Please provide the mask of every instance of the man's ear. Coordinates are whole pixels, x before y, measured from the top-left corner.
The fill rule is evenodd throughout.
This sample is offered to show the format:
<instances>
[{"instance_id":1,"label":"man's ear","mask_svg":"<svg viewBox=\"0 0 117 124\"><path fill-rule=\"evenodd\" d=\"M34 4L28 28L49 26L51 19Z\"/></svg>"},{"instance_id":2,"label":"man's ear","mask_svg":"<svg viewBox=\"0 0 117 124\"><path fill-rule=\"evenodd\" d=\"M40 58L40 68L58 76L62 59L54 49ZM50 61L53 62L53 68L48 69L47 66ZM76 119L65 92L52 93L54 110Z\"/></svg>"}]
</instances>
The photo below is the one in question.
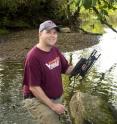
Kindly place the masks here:
<instances>
[{"instance_id":1,"label":"man's ear","mask_svg":"<svg viewBox=\"0 0 117 124\"><path fill-rule=\"evenodd\" d=\"M39 38L41 36L42 32L39 32Z\"/></svg>"}]
</instances>

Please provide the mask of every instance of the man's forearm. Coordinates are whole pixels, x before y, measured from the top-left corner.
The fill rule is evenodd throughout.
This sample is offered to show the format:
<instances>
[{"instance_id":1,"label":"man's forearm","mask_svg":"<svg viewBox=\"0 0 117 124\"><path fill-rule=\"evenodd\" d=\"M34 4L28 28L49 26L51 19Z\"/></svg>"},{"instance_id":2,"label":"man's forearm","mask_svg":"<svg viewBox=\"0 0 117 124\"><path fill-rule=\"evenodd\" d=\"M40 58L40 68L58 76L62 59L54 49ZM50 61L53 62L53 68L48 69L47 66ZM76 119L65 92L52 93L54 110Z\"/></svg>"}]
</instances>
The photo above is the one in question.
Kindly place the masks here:
<instances>
[{"instance_id":1,"label":"man's forearm","mask_svg":"<svg viewBox=\"0 0 117 124\"><path fill-rule=\"evenodd\" d=\"M52 108L53 104L53 103L46 95L43 90L40 86L30 86L30 89L34 95L38 98L45 104L49 107Z\"/></svg>"},{"instance_id":2,"label":"man's forearm","mask_svg":"<svg viewBox=\"0 0 117 124\"><path fill-rule=\"evenodd\" d=\"M74 67L75 66L70 65L66 71L65 74L70 75Z\"/></svg>"},{"instance_id":3,"label":"man's forearm","mask_svg":"<svg viewBox=\"0 0 117 124\"><path fill-rule=\"evenodd\" d=\"M64 105L58 103L54 103L52 100L47 97L43 90L40 86L30 86L30 89L35 96L39 99L51 109L54 111L58 114L60 114L64 113L65 108Z\"/></svg>"}]
</instances>

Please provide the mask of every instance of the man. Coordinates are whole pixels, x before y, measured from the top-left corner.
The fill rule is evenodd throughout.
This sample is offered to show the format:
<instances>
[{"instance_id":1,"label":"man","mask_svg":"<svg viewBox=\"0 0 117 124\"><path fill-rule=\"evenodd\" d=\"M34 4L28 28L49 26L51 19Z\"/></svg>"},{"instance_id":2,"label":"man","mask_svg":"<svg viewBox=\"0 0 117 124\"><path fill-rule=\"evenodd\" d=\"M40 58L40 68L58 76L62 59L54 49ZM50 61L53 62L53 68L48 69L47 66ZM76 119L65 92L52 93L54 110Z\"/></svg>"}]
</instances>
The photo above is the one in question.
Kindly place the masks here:
<instances>
[{"instance_id":1,"label":"man","mask_svg":"<svg viewBox=\"0 0 117 124\"><path fill-rule=\"evenodd\" d=\"M59 118L58 118L60 114L64 113L65 109L65 108L61 101L62 96L63 92L62 80L61 75L62 73L66 74L70 74L73 68L72 66L68 64L68 62L57 47L55 47L56 41L57 43L57 38L59 29L57 25L53 22L50 20L48 20L40 24L39 31L39 43L36 44L27 54L26 59L25 57L24 69L23 88L24 101L23 101L25 105L29 110L34 117L38 120L40 124L60 124ZM48 119L46 118L49 117Z\"/></svg>"}]
</instances>

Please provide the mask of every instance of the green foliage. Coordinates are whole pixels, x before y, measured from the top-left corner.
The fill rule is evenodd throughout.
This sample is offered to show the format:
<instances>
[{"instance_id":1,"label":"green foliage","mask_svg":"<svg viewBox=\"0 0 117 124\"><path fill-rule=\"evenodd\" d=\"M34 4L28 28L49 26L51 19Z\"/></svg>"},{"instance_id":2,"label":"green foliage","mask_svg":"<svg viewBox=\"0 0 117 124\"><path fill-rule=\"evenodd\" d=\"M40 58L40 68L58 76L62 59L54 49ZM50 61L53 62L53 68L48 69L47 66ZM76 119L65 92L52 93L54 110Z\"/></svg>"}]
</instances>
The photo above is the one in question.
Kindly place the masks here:
<instances>
[{"instance_id":1,"label":"green foliage","mask_svg":"<svg viewBox=\"0 0 117 124\"><path fill-rule=\"evenodd\" d=\"M8 34L10 32L8 30L4 29L0 29L0 35L3 35L1 36Z\"/></svg>"},{"instance_id":2,"label":"green foliage","mask_svg":"<svg viewBox=\"0 0 117 124\"><path fill-rule=\"evenodd\" d=\"M52 19L58 23L59 24L74 25L75 27L80 25L79 17L81 9L84 8L84 11L88 9L89 13L94 14L96 15L98 20L101 20L101 22L107 22L107 17L108 19L109 13L107 13L111 10L115 10L116 8L117 0L54 0L56 1L50 0L0 0L0 27L3 28L23 28L38 27L39 23L43 21L48 19Z\"/></svg>"},{"instance_id":3,"label":"green foliage","mask_svg":"<svg viewBox=\"0 0 117 124\"><path fill-rule=\"evenodd\" d=\"M93 8L94 7L95 7L99 10L102 15L108 16L108 10L112 10L110 9L115 10L116 9L115 6L116 3L117 5L117 0L71 0L71 1L66 4L67 3L64 3L68 6L69 4L70 8L70 11L71 13L78 10L75 8L80 7L84 7L85 9L92 10ZM66 8L67 7L63 8L66 9ZM62 0L64 1L66 0ZM62 6L64 6L63 4Z\"/></svg>"},{"instance_id":4,"label":"green foliage","mask_svg":"<svg viewBox=\"0 0 117 124\"><path fill-rule=\"evenodd\" d=\"M109 11L112 10L113 10L113 11L117 9L116 7L117 5L117 0L62 0L64 1L68 1L66 2L68 3L64 2L65 3L60 5L63 6L67 6L62 8L64 8L64 12L65 11L68 13L66 14L69 18L69 19L69 20L73 20L71 22L76 25L74 25L75 28L78 24L79 22L78 18L79 19L81 13L80 12L80 11L83 7L85 12L86 11L88 10L88 12L92 15L98 16L97 17L97 18L101 23L106 25L114 31L117 32L112 26L111 24L108 24L108 20L107 22L109 15ZM70 19L70 18L74 18L74 20L72 19ZM76 23L73 22L76 21ZM67 11L68 10L70 11Z\"/></svg>"},{"instance_id":5,"label":"green foliage","mask_svg":"<svg viewBox=\"0 0 117 124\"><path fill-rule=\"evenodd\" d=\"M53 10L52 12L53 8L51 5L51 1L53 0L0 0L0 27L12 28L13 27L23 27L24 24L24 27L30 27L30 26L34 27L38 27L39 23L43 20L45 19L43 18L48 18L48 14L51 18L52 17L54 12Z\"/></svg>"}]
</instances>

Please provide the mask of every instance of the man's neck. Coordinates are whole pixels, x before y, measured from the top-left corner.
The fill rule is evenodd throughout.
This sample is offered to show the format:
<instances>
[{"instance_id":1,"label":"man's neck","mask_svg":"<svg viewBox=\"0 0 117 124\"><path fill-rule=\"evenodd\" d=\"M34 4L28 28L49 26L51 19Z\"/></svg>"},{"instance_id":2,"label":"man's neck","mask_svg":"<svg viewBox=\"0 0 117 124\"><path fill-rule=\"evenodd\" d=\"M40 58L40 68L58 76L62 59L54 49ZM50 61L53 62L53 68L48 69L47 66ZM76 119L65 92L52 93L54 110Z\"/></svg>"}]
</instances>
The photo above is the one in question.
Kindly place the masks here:
<instances>
[{"instance_id":1,"label":"man's neck","mask_svg":"<svg viewBox=\"0 0 117 124\"><path fill-rule=\"evenodd\" d=\"M52 47L49 47L43 44L39 43L36 45L39 49L40 49L44 51L49 52L50 51Z\"/></svg>"}]
</instances>

